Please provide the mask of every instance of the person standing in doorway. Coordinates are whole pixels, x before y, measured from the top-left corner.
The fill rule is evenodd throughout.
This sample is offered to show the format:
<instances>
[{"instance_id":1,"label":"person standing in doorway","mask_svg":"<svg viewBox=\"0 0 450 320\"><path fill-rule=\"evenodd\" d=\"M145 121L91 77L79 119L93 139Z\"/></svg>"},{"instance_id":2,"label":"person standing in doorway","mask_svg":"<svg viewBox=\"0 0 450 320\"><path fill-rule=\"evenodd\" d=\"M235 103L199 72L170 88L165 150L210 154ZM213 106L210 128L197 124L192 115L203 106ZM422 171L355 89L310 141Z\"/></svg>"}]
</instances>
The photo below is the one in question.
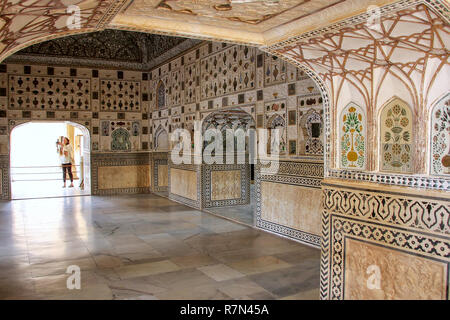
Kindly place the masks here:
<instances>
[{"instance_id":1,"label":"person standing in doorway","mask_svg":"<svg viewBox=\"0 0 450 320\"><path fill-rule=\"evenodd\" d=\"M66 186L66 176L68 173L71 183L69 187L70 188L74 187L73 182L72 166L73 160L73 152L72 147L68 138L64 137L62 142L58 142L58 150L61 163L63 171L63 181L64 183L63 188L67 187Z\"/></svg>"}]
</instances>

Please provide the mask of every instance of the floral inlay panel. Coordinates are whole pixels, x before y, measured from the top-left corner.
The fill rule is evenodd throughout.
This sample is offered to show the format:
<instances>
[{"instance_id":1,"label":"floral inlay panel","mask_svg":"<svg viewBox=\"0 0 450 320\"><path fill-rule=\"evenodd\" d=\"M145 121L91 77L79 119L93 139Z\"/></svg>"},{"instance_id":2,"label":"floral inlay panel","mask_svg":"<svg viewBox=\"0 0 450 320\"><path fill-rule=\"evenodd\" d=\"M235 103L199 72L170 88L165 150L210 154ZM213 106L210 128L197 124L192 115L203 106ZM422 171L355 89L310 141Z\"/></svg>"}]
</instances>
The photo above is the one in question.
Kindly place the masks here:
<instances>
[{"instance_id":1,"label":"floral inlay panel","mask_svg":"<svg viewBox=\"0 0 450 320\"><path fill-rule=\"evenodd\" d=\"M366 128L365 117L361 108L355 104L351 104L343 110L341 117L341 124L340 122L341 134L340 142L341 148L341 167L348 169L364 169L366 161L366 133L365 135Z\"/></svg>"},{"instance_id":2,"label":"floral inlay panel","mask_svg":"<svg viewBox=\"0 0 450 320\"><path fill-rule=\"evenodd\" d=\"M433 110L431 117L431 173L437 175L450 174L450 93L445 98L440 101Z\"/></svg>"},{"instance_id":3,"label":"floral inlay panel","mask_svg":"<svg viewBox=\"0 0 450 320\"><path fill-rule=\"evenodd\" d=\"M381 129L380 136L381 155L380 162L380 168L382 171L386 171L402 173L411 173L413 166L412 156L413 152L412 140L412 117L411 108L399 99L395 99L387 105L384 108L381 114L381 121L380 125Z\"/></svg>"}]
</instances>

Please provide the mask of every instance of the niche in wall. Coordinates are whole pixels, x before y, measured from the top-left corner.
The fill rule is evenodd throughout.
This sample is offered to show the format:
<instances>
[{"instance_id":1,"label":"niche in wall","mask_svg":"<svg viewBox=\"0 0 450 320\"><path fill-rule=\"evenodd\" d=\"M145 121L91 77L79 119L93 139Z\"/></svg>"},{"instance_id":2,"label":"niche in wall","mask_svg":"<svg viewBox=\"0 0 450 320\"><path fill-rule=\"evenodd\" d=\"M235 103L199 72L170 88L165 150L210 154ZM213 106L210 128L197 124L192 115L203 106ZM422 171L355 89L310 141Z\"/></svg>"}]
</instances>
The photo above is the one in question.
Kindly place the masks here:
<instances>
[{"instance_id":1,"label":"niche in wall","mask_svg":"<svg viewBox=\"0 0 450 320\"><path fill-rule=\"evenodd\" d=\"M404 173L412 173L413 169L413 158L412 160L413 150L412 113L410 108L406 103L396 97L382 109L380 116L380 145L381 149L380 160L380 167L381 171Z\"/></svg>"}]
</instances>

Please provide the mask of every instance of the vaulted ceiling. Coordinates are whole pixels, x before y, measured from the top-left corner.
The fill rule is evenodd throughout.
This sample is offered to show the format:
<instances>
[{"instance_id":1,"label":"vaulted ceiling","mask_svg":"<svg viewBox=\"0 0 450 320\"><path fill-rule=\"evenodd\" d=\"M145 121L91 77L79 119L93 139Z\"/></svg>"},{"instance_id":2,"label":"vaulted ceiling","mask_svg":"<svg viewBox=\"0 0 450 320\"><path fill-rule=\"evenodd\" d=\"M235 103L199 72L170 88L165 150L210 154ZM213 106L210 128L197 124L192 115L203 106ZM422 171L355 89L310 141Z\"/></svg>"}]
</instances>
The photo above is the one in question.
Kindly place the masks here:
<instances>
[{"instance_id":1,"label":"vaulted ceiling","mask_svg":"<svg viewBox=\"0 0 450 320\"><path fill-rule=\"evenodd\" d=\"M175 0L24 0L0 0L0 61L15 52L32 44L59 37L108 29L120 29L201 39L228 41L259 45L271 45L278 42L350 17L365 12L369 5L384 5L395 2L395 0ZM75 5L79 10L80 24L74 28L73 21L77 12L69 5Z\"/></svg>"}]
</instances>

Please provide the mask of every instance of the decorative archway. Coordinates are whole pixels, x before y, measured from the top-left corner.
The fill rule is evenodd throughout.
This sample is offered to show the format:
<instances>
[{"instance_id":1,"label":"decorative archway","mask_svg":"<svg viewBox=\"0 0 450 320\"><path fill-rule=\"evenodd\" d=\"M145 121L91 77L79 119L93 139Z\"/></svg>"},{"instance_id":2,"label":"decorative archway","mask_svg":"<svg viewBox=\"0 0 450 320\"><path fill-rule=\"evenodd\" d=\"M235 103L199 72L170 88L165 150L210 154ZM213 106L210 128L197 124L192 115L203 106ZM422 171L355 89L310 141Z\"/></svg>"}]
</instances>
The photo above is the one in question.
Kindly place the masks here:
<instances>
[{"instance_id":1,"label":"decorative archway","mask_svg":"<svg viewBox=\"0 0 450 320\"><path fill-rule=\"evenodd\" d=\"M167 131L160 125L155 132L154 143L155 150L160 151L168 151L169 149L169 137Z\"/></svg>"},{"instance_id":2,"label":"decorative archway","mask_svg":"<svg viewBox=\"0 0 450 320\"><path fill-rule=\"evenodd\" d=\"M378 139L379 159L379 171L384 172L411 173L414 171L414 147L413 143L414 139L413 122L414 121L411 107L401 99L394 97L380 109L379 120L379 135Z\"/></svg>"},{"instance_id":3,"label":"decorative archway","mask_svg":"<svg viewBox=\"0 0 450 320\"><path fill-rule=\"evenodd\" d=\"M11 160L11 151L12 135L13 131L32 123L35 124L55 123L68 124L80 130L83 137L83 141L79 141L80 152L82 158L80 164L80 172L83 176L80 176L80 187L83 191L83 195L87 195L91 194L91 136L89 128L83 123L71 121L57 120L21 120L15 121L11 120L9 123L9 135L8 160L6 168L1 168L5 171L2 176L2 199L11 200L12 195L11 190L11 169L12 165ZM71 141L71 144L75 147L76 141Z\"/></svg>"},{"instance_id":4,"label":"decorative archway","mask_svg":"<svg viewBox=\"0 0 450 320\"><path fill-rule=\"evenodd\" d=\"M246 151L248 151L249 134L248 129L255 129L256 123L252 115L239 107L237 108L235 107L212 112L205 117L202 122L202 136L209 128L218 129L222 133L223 139L224 149L226 146L226 130L229 129L235 131L241 129L244 131L246 138ZM236 143L235 146L236 149Z\"/></svg>"}]
</instances>

